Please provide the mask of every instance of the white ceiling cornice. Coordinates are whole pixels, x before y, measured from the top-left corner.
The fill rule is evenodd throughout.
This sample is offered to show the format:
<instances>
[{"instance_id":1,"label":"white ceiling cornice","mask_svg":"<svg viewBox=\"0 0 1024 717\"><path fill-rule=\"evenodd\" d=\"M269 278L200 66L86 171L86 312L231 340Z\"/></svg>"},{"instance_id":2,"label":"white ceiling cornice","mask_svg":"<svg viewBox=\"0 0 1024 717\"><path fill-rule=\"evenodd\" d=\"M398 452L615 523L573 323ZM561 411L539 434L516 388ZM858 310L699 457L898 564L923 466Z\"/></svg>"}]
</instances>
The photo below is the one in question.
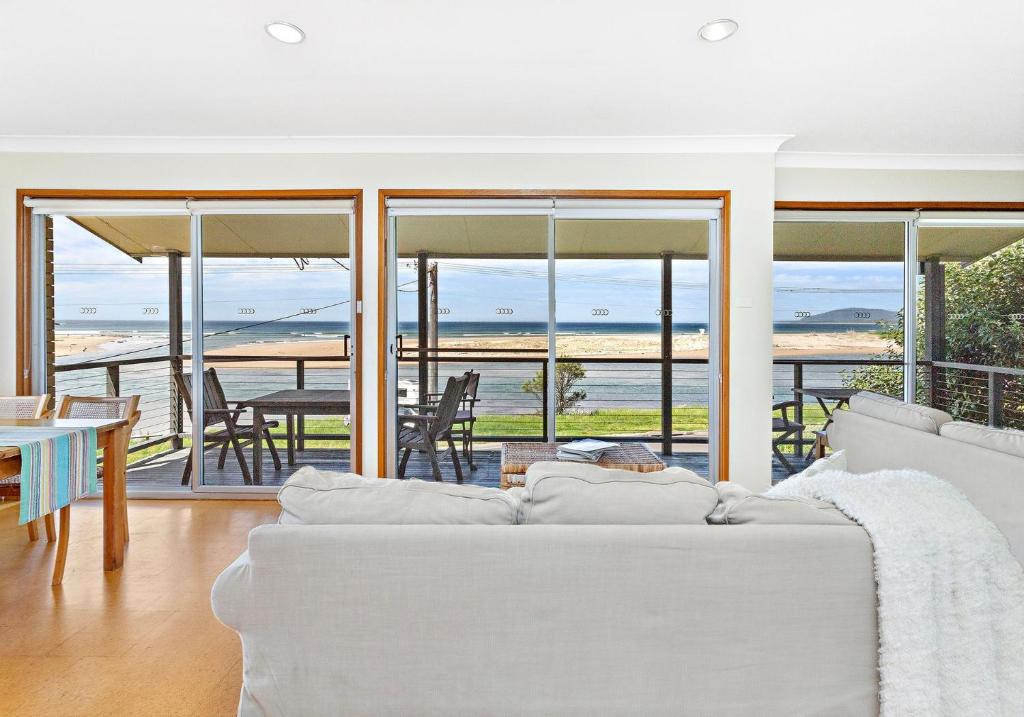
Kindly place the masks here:
<instances>
[{"instance_id":1,"label":"white ceiling cornice","mask_svg":"<svg viewBox=\"0 0 1024 717\"><path fill-rule=\"evenodd\" d=\"M1024 155L1020 154L888 154L781 151L776 154L776 168L864 169L903 170L1024 171Z\"/></svg>"},{"instance_id":2,"label":"white ceiling cornice","mask_svg":"<svg viewBox=\"0 0 1024 717\"><path fill-rule=\"evenodd\" d=\"M293 137L111 136L0 135L0 152L79 153L270 153L350 154L354 153L555 154L692 154L715 153L774 153L791 135L625 136L297 136Z\"/></svg>"}]
</instances>

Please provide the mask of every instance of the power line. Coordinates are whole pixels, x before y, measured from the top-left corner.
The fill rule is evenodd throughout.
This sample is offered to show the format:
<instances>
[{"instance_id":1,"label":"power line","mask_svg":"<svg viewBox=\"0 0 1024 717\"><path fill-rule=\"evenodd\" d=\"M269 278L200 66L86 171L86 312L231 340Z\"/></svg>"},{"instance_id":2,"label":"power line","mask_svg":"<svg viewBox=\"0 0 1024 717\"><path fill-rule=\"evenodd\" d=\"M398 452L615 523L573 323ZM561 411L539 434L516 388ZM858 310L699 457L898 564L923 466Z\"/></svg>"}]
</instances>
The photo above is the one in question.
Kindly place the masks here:
<instances>
[{"instance_id":1,"label":"power line","mask_svg":"<svg viewBox=\"0 0 1024 717\"><path fill-rule=\"evenodd\" d=\"M301 311L296 313L271 319L207 334L203 333L203 339L226 334L234 333L248 329L273 323L295 317L308 315L310 311ZM152 350L158 348L168 347L170 343L165 343L125 352L104 356L102 360L107 360ZM315 312L348 304L352 301L346 298L346 300L314 308L312 311ZM183 343L190 343L192 339L189 337L183 339Z\"/></svg>"},{"instance_id":2,"label":"power line","mask_svg":"<svg viewBox=\"0 0 1024 717\"><path fill-rule=\"evenodd\" d=\"M438 264L453 270L487 275L547 279L547 271L485 265L465 265L439 261ZM556 272L556 279L598 284L660 287L661 283L659 279L601 277ZM842 293L861 294L884 293L902 293L902 288L885 287L873 288L827 287L776 286L775 290L782 293ZM708 282L691 282L673 281L672 286L682 288L705 289L709 288Z\"/></svg>"}]
</instances>

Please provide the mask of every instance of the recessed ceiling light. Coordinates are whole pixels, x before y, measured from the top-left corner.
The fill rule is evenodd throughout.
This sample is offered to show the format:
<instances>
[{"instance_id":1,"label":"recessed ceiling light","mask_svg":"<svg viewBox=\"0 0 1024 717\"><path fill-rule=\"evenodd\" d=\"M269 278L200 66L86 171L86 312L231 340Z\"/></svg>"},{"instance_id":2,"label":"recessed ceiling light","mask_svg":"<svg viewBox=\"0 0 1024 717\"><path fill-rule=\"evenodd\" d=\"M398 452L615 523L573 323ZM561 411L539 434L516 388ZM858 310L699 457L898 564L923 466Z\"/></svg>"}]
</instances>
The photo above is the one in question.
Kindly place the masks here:
<instances>
[{"instance_id":1,"label":"recessed ceiling light","mask_svg":"<svg viewBox=\"0 0 1024 717\"><path fill-rule=\"evenodd\" d=\"M699 36L703 39L710 42L717 42L726 39L734 34L738 29L738 23L731 19L724 18L711 21L702 26L699 31Z\"/></svg>"},{"instance_id":2,"label":"recessed ceiling light","mask_svg":"<svg viewBox=\"0 0 1024 717\"><path fill-rule=\"evenodd\" d=\"M268 34L275 39L284 43L291 44L297 44L302 42L305 38L305 34L300 28L293 24L281 21L274 21L265 25L265 29Z\"/></svg>"}]
</instances>

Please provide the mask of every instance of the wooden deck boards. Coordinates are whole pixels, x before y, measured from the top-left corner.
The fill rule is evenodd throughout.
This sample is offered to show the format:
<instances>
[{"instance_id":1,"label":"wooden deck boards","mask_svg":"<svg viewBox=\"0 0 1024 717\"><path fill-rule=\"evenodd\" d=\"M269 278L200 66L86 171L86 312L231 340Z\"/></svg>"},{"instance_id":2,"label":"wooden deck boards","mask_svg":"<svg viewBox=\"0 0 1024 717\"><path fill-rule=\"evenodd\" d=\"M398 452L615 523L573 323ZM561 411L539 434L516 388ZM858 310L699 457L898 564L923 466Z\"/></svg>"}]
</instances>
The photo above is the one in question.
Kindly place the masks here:
<instances>
[{"instance_id":1,"label":"wooden deck boards","mask_svg":"<svg viewBox=\"0 0 1024 717\"><path fill-rule=\"evenodd\" d=\"M172 489L189 490L180 484L184 463L188 455L187 449L149 460L129 467L128 474L129 490L167 490ZM264 452L263 485L280 486L303 465L311 465L324 470L349 471L348 456L343 451L316 449L297 453L297 465L289 467L285 462L281 471L276 471L268 454ZM497 443L477 448L475 455L477 469L471 472L463 459L464 483L497 488L500 482L500 451ZM216 454L212 452L206 456L206 484L212 486L245 486L236 460L230 455L223 470L216 469ZM705 453L678 453L667 458L657 454L667 465L684 467L703 475L708 474L708 459ZM414 453L410 459L405 477L427 480L433 479L429 463L423 455ZM446 457L441 461L442 475L445 481L455 481L454 469L450 459ZM787 476L779 465L773 465L773 483Z\"/></svg>"}]
</instances>

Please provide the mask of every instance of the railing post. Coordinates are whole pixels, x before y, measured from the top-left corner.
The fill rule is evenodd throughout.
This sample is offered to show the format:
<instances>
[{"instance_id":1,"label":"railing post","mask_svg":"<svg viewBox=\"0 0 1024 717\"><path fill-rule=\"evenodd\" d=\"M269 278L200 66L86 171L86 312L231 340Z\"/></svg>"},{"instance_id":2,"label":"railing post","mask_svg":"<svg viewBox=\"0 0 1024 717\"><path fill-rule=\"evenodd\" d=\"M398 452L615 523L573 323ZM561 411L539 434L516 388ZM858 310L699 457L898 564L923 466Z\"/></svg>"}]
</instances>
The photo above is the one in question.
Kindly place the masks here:
<instances>
[{"instance_id":1,"label":"railing post","mask_svg":"<svg viewBox=\"0 0 1024 717\"><path fill-rule=\"evenodd\" d=\"M799 424L803 425L803 394L797 391L803 388L804 379L803 368L803 363L799 362L793 363L793 379L794 397L796 404L794 411L794 420ZM798 456L802 458L803 454L804 438L803 430L799 430L796 436L796 452Z\"/></svg>"},{"instance_id":2,"label":"railing post","mask_svg":"<svg viewBox=\"0 0 1024 717\"><path fill-rule=\"evenodd\" d=\"M305 433L304 416L300 414L297 418L296 423L296 427L297 435L296 440L297 450L304 451L304 441ZM296 389L304 389L305 369L305 361L299 358L296 362Z\"/></svg>"},{"instance_id":3,"label":"railing post","mask_svg":"<svg viewBox=\"0 0 1024 717\"><path fill-rule=\"evenodd\" d=\"M170 359L169 366L171 374L169 383L170 431L173 435L171 442L172 449L179 450L183 447L182 435L184 431L184 406L182 396L179 394L174 376L183 374L183 365L184 341L183 337L182 256L180 252L172 251L167 254L168 262L168 339Z\"/></svg>"},{"instance_id":4,"label":"railing post","mask_svg":"<svg viewBox=\"0 0 1024 717\"><path fill-rule=\"evenodd\" d=\"M990 426L997 427L1001 426L1002 422L1003 392L1003 377L994 371L988 371L988 422Z\"/></svg>"},{"instance_id":5,"label":"railing post","mask_svg":"<svg viewBox=\"0 0 1024 717\"><path fill-rule=\"evenodd\" d=\"M544 360L541 365L542 371L542 435L547 441L548 431L548 392L547 388L548 382L548 361Z\"/></svg>"},{"instance_id":6,"label":"railing post","mask_svg":"<svg viewBox=\"0 0 1024 717\"><path fill-rule=\"evenodd\" d=\"M672 309L672 266L673 256L671 252L662 252L661 257L662 262L661 273L661 306L660 310L661 322L660 342L661 356L661 408L660 425L662 436L662 455L671 456L673 452L673 409L672 392L673 384Z\"/></svg>"},{"instance_id":7,"label":"railing post","mask_svg":"<svg viewBox=\"0 0 1024 717\"><path fill-rule=\"evenodd\" d=\"M116 397L120 396L120 365L113 365L106 368L107 383L106 394L109 397Z\"/></svg>"}]
</instances>

